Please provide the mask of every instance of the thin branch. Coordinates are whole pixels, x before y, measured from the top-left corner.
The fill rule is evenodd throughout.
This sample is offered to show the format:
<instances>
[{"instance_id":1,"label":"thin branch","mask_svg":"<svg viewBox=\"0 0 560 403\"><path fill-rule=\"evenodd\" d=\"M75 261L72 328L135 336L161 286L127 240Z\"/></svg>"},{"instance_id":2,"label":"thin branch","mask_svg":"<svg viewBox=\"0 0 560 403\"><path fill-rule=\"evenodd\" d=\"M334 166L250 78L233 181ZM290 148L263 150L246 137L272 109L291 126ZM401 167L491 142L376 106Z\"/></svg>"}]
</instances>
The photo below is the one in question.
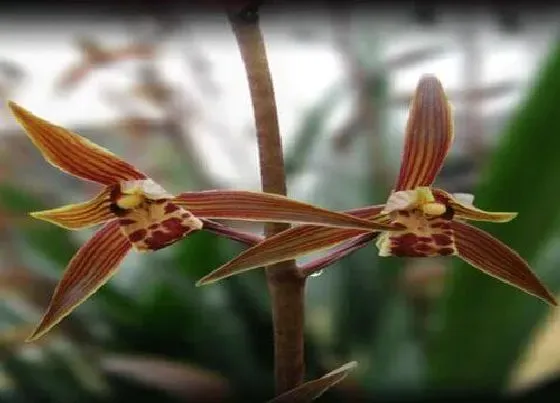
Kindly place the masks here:
<instances>
[{"instance_id":1,"label":"thin branch","mask_svg":"<svg viewBox=\"0 0 560 403\"><path fill-rule=\"evenodd\" d=\"M210 220L206 219L202 219L204 226L204 230L239 242L249 246L253 246L265 239L260 236L253 234L236 230L232 228L217 222Z\"/></svg>"},{"instance_id":2,"label":"thin branch","mask_svg":"<svg viewBox=\"0 0 560 403\"><path fill-rule=\"evenodd\" d=\"M371 241L375 239L378 235L378 233L369 233L359 236L337 248L333 251L322 257L312 261L304 265L300 266L299 271L301 276L308 277L322 270L326 267L345 257L367 245Z\"/></svg>"},{"instance_id":3,"label":"thin branch","mask_svg":"<svg viewBox=\"0 0 560 403\"><path fill-rule=\"evenodd\" d=\"M262 34L259 25L258 5L251 4L240 11L228 10L228 17L237 41L246 70L253 107L257 137L262 188L264 192L286 195L286 185L282 146L279 130L275 97ZM293 260L267 267L266 274L272 303L275 351L275 369L276 393L280 394L296 387L303 383L305 367L304 360L304 297L305 279L300 276ZM289 228L288 224L266 224L264 233L268 237Z\"/></svg>"}]
</instances>

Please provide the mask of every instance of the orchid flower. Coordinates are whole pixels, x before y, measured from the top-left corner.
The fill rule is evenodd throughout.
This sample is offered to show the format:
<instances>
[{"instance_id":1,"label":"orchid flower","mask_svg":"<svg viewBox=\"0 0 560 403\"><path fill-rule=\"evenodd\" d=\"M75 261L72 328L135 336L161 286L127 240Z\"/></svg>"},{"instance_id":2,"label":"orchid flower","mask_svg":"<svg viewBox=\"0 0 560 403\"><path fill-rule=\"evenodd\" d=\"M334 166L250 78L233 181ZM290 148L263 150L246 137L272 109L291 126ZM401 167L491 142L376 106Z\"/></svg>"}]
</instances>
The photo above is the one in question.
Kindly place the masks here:
<instances>
[{"instance_id":1,"label":"orchid flower","mask_svg":"<svg viewBox=\"0 0 560 403\"><path fill-rule=\"evenodd\" d=\"M374 231L320 227L311 225L296 226L267 239L236 257L200 280L198 285L207 284L240 272L294 258L338 245L343 247L335 252L300 268L300 275L306 276L361 247L376 238L380 256L416 257L457 256L483 272L556 306L555 299L531 270L527 262L507 246L487 233L467 223L468 220L501 223L507 222L516 217L517 213L484 211L473 206L474 196L469 194L451 194L432 186L453 142L453 131L452 108L438 79L430 75L424 75L420 80L411 103L400 170L395 187L384 205L371 206L345 212L359 217L392 224L399 229L392 231Z\"/></svg>"},{"instance_id":2,"label":"orchid flower","mask_svg":"<svg viewBox=\"0 0 560 403\"><path fill-rule=\"evenodd\" d=\"M70 230L84 229L99 224L105 224L78 251L71 260L55 290L47 310L38 326L28 340L34 340L46 333L99 288L114 274L120 263L131 249L141 252L155 251L171 245L197 230L206 229L252 245L262 238L253 235L240 233L223 225L207 220L212 218L257 221L311 223L341 227L376 229L391 229L390 225L330 211L278 195L256 192L229 190L218 190L184 193L176 197L169 193L138 169L105 149L78 135L36 116L14 103L9 102L12 112L29 137L48 162L71 175L103 185L103 189L91 200L54 209L31 213L33 217L47 221Z\"/></svg>"}]
</instances>

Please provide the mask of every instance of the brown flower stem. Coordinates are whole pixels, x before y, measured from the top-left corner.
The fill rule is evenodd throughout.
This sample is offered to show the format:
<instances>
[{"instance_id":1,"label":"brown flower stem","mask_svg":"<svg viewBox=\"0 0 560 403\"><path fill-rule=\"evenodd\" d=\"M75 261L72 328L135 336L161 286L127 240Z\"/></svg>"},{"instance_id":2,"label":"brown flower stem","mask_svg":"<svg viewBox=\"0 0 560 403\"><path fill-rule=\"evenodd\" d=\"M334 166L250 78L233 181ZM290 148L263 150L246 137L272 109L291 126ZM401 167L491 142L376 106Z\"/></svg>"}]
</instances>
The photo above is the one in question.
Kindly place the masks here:
<instances>
[{"instance_id":1,"label":"brown flower stem","mask_svg":"<svg viewBox=\"0 0 560 403\"><path fill-rule=\"evenodd\" d=\"M257 137L262 188L264 192L287 195L282 146L279 130L275 97L262 34L259 25L258 6L252 5L241 10L228 10L228 17L237 41L246 70L253 107ZM299 275L294 260L272 265L266 268L267 281L272 303L275 353L275 377L277 395L292 389L303 383L305 367L304 360L304 298L305 278ZM274 223L265 225L265 235L268 237L289 228L289 224Z\"/></svg>"}]
</instances>

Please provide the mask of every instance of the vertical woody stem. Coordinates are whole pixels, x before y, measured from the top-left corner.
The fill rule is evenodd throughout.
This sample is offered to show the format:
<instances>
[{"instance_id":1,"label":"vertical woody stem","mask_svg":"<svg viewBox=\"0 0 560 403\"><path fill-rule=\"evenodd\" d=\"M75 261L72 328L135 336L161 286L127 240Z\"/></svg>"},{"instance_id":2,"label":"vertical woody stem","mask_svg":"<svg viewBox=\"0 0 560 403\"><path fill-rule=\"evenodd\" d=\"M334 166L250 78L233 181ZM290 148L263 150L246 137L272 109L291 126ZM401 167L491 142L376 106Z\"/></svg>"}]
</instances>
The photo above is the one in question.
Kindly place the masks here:
<instances>
[{"instance_id":1,"label":"vertical woody stem","mask_svg":"<svg viewBox=\"0 0 560 403\"><path fill-rule=\"evenodd\" d=\"M279 130L275 97L262 34L259 25L258 6L251 6L235 12L229 11L228 17L237 41L246 70L253 107L257 136L262 190L265 192L286 195L286 183L281 139ZM304 319L304 295L305 279L299 276L294 260L272 265L266 268L267 281L272 303L275 353L275 369L276 393L280 394L301 384L304 377L304 341L303 337ZM269 237L290 227L288 224L266 224L265 235Z\"/></svg>"}]
</instances>

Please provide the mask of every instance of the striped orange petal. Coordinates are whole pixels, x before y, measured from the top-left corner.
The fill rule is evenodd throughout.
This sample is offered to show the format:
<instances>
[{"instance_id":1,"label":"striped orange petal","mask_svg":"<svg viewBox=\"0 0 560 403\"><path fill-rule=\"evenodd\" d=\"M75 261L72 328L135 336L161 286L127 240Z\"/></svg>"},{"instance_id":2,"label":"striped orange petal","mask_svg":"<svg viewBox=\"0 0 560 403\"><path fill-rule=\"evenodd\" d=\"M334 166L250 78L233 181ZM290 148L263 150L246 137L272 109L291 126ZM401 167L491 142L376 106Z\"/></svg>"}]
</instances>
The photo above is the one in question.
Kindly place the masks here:
<instances>
[{"instance_id":1,"label":"striped orange petal","mask_svg":"<svg viewBox=\"0 0 560 403\"><path fill-rule=\"evenodd\" d=\"M46 160L63 171L78 177L106 185L115 184L122 181L144 179L146 175L107 150L84 138L34 115L30 112L13 102L8 102L9 106L16 119L36 146L41 152Z\"/></svg>"},{"instance_id":2,"label":"striped orange petal","mask_svg":"<svg viewBox=\"0 0 560 403\"><path fill-rule=\"evenodd\" d=\"M366 230L324 227L309 225L302 225L288 229L268 238L256 245L244 251L236 257L217 269L200 279L197 285L206 285L230 276L256 268L292 259L333 247L355 237L370 232ZM374 217L385 207L381 205L357 210L349 213L366 218Z\"/></svg>"},{"instance_id":3,"label":"striped orange petal","mask_svg":"<svg viewBox=\"0 0 560 403\"><path fill-rule=\"evenodd\" d=\"M46 333L109 280L111 276L115 273L118 266L131 248L131 244L121 232L117 221L112 221L99 230L93 237L80 248L69 264L55 290L46 312L41 321L27 341L32 341L38 339Z\"/></svg>"},{"instance_id":4,"label":"striped orange petal","mask_svg":"<svg viewBox=\"0 0 560 403\"><path fill-rule=\"evenodd\" d=\"M321 224L327 226L376 230L386 230L392 228L389 223L373 220L374 215L368 220L342 213L334 212L288 198L284 196L268 193L231 190L212 190L208 191L182 193L175 198L174 202L188 210L198 217L216 219L230 219L256 221L279 222L310 224Z\"/></svg>"},{"instance_id":5,"label":"striped orange petal","mask_svg":"<svg viewBox=\"0 0 560 403\"><path fill-rule=\"evenodd\" d=\"M395 188L395 191L414 189L419 186L430 186L434 181L452 144L454 134L453 130L452 111L440 81L433 75L425 75L420 79L411 103L406 129L404 150L399 174Z\"/></svg>"},{"instance_id":6,"label":"striped orange petal","mask_svg":"<svg viewBox=\"0 0 560 403\"><path fill-rule=\"evenodd\" d=\"M110 210L111 200L111 187L106 187L94 199L81 203L69 205L54 209L29 213L35 218L50 222L67 229L75 230L87 228L107 221L116 218L115 214Z\"/></svg>"},{"instance_id":7,"label":"striped orange petal","mask_svg":"<svg viewBox=\"0 0 560 403\"><path fill-rule=\"evenodd\" d=\"M555 299L532 271L528 263L513 250L487 233L473 226L457 221L452 221L451 225L454 233L458 256L479 270L504 282L520 289L553 305L557 305Z\"/></svg>"}]
</instances>

